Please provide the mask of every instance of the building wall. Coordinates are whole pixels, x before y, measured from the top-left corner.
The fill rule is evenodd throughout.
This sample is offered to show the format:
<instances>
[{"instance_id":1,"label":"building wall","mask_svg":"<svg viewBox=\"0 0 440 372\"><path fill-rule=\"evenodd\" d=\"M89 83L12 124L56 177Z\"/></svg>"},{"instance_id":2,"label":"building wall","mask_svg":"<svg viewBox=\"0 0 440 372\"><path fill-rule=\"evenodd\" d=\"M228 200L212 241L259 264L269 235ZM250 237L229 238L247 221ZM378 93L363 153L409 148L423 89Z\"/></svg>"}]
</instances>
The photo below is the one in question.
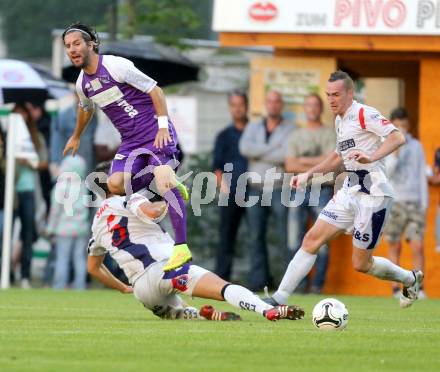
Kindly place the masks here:
<instances>
[{"instance_id":1,"label":"building wall","mask_svg":"<svg viewBox=\"0 0 440 372\"><path fill-rule=\"evenodd\" d=\"M226 93L222 92L205 91L193 86L193 88L186 90L186 94L195 97L197 101L197 153L202 153L211 152L213 147L216 135L221 130L230 123L230 118L227 103Z\"/></svg>"},{"instance_id":2,"label":"building wall","mask_svg":"<svg viewBox=\"0 0 440 372\"><path fill-rule=\"evenodd\" d=\"M218 133L230 123L230 118L227 101L227 96L230 91L237 90L248 92L250 75L250 59L256 56L264 56L268 55L268 51L264 50L252 50L219 48L215 45L211 46L199 46L189 50L184 54L200 67L199 81L191 83L181 84L173 94L196 97L197 101L197 153L211 152L213 148L215 139Z\"/></svg>"},{"instance_id":3,"label":"building wall","mask_svg":"<svg viewBox=\"0 0 440 372\"><path fill-rule=\"evenodd\" d=\"M403 93L405 88L401 80L393 78L368 78L364 80L365 84L365 102L370 106L374 107L380 111L384 116L389 117L390 112L395 108L404 104Z\"/></svg>"},{"instance_id":4,"label":"building wall","mask_svg":"<svg viewBox=\"0 0 440 372\"><path fill-rule=\"evenodd\" d=\"M323 121L330 126L333 121L333 116L325 99L325 83L330 73L336 69L336 58L280 57L257 57L252 59L251 64L250 108L251 115L256 117L264 114L264 99L267 89L267 74L277 70L285 72L285 81L280 81L281 93L288 92L290 85L294 91L291 95L293 99L298 98L312 92L314 88L308 86L307 75L309 73L318 77L318 92L323 99L324 103L324 110ZM296 122L301 125L302 119L302 101L290 104L287 101L285 95L285 109L293 113Z\"/></svg>"}]
</instances>

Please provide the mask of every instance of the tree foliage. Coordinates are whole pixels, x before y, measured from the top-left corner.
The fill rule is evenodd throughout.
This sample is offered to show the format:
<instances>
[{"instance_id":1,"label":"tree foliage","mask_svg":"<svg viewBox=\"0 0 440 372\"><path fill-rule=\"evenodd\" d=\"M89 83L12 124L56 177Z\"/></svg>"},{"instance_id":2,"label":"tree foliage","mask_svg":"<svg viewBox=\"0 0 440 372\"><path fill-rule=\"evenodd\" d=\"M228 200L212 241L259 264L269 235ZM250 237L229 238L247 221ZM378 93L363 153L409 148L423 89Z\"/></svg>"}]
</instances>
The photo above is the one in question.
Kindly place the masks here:
<instances>
[{"instance_id":1,"label":"tree foliage","mask_svg":"<svg viewBox=\"0 0 440 372\"><path fill-rule=\"evenodd\" d=\"M157 41L166 44L180 46L179 42L179 38L208 38L212 37L211 24L212 0L127 0L123 6L123 13L126 17L124 32L125 36L129 38L136 34L147 34L154 35Z\"/></svg>"},{"instance_id":2,"label":"tree foliage","mask_svg":"<svg viewBox=\"0 0 440 372\"><path fill-rule=\"evenodd\" d=\"M51 31L56 28L63 29L68 25L76 21L80 21L91 25L99 31L108 31L109 11L110 7L117 0L47 0L43 1L33 0L0 0L0 19L2 26L0 33L4 41L7 45L9 57L28 59L46 57L51 56ZM145 34L154 35L159 42L176 45L180 37L197 38L213 38L214 34L211 30L212 0L123 0L118 18L119 30L129 38L135 34Z\"/></svg>"},{"instance_id":3,"label":"tree foliage","mask_svg":"<svg viewBox=\"0 0 440 372\"><path fill-rule=\"evenodd\" d=\"M106 28L106 14L110 1L106 0L77 0L73 1L59 0L47 0L43 1L29 0L0 0L0 17L2 20L2 36L4 41L7 45L9 57L18 58L34 58L47 57L51 55L52 40L51 33L53 29L59 28L63 29L70 24L76 21L80 21L89 24L102 30Z\"/></svg>"}]
</instances>

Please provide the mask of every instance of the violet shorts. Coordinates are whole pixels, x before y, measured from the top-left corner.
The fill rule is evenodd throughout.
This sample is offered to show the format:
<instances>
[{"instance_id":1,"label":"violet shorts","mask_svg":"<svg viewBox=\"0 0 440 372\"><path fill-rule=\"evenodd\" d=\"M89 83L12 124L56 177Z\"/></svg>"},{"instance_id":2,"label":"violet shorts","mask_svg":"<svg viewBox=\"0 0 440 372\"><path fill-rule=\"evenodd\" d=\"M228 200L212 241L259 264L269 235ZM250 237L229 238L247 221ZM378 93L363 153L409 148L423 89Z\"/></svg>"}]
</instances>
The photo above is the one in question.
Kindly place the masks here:
<instances>
[{"instance_id":1,"label":"violet shorts","mask_svg":"<svg viewBox=\"0 0 440 372\"><path fill-rule=\"evenodd\" d=\"M154 177L153 171L156 166L164 165L168 165L175 170L177 170L179 163L177 159L179 154L179 151L174 143L173 143L161 149L154 148L152 151L153 146L148 146L131 149L124 149L120 147L112 162L109 174L109 176L117 172L126 172L132 174L132 185L133 193L144 187L149 187L150 184Z\"/></svg>"}]
</instances>

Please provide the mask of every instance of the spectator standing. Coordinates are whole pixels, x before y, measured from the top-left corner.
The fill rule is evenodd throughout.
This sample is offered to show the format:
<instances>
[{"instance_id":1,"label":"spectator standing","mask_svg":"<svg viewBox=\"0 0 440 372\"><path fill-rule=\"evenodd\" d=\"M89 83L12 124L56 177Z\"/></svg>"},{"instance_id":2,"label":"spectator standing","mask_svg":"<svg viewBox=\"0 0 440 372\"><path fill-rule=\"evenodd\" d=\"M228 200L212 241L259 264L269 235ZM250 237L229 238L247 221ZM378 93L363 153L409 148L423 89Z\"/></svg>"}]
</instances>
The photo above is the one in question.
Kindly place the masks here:
<instances>
[{"instance_id":1,"label":"spectator standing","mask_svg":"<svg viewBox=\"0 0 440 372\"><path fill-rule=\"evenodd\" d=\"M428 179L430 184L434 186L440 186L440 148L438 148L435 153L434 158L434 165L432 173L429 177ZM440 204L437 211L436 220L435 230L436 244L436 252L440 254Z\"/></svg>"},{"instance_id":2,"label":"spectator standing","mask_svg":"<svg viewBox=\"0 0 440 372\"><path fill-rule=\"evenodd\" d=\"M64 289L67 287L72 259L73 260L74 278L74 288L80 290L85 289L87 271L86 266L86 259L89 230L89 208L85 207L83 201L83 197L86 193L85 187L83 182L86 175L86 161L80 156L76 155L75 157L68 156L62 161L60 169L60 175L51 195L52 200L47 229L46 234L54 238L55 242L55 269L53 287L55 289ZM78 197L72 204L68 203L63 204L58 201L63 200L66 195L70 196L77 195ZM66 205L71 205L71 210L66 209Z\"/></svg>"},{"instance_id":3,"label":"spectator standing","mask_svg":"<svg viewBox=\"0 0 440 372\"><path fill-rule=\"evenodd\" d=\"M248 188L249 198L258 199L257 203L248 207L246 212L250 228L249 235L250 268L249 287L254 291L259 291L272 281L269 270L266 236L268 225L268 217L272 213L275 221L279 243L279 248L287 260L287 210L288 200L282 200L282 193L284 173L284 163L287 145L287 139L294 128L293 124L283 118L283 99L279 92L272 90L266 94L265 105L267 116L256 122L248 124L240 140L239 147L241 154L248 159L248 170L253 176L249 177Z\"/></svg>"},{"instance_id":4,"label":"spectator standing","mask_svg":"<svg viewBox=\"0 0 440 372\"><path fill-rule=\"evenodd\" d=\"M16 190L18 205L17 212L21 225L21 240L22 244L20 257L21 285L22 289L29 289L31 286L30 279L31 275L32 245L36 238L35 214L36 214L35 196L38 164L36 166L24 158L17 158L15 192ZM21 115L25 123L31 138L34 148L38 154L43 154L45 149L44 137L38 130L35 122L29 110L28 104L22 103L16 105L13 111Z\"/></svg>"},{"instance_id":5,"label":"spectator standing","mask_svg":"<svg viewBox=\"0 0 440 372\"><path fill-rule=\"evenodd\" d=\"M5 139L6 137L0 124L0 246L2 248L3 240L3 235L4 213L4 208L5 186L5 171L6 149L6 143ZM2 250L0 247L0 255L1 255Z\"/></svg>"},{"instance_id":6,"label":"spectator standing","mask_svg":"<svg viewBox=\"0 0 440 372\"><path fill-rule=\"evenodd\" d=\"M335 129L324 126L321 119L323 111L323 102L320 96L316 94L310 94L305 98L303 107L306 119L306 123L303 128L295 127L288 140L287 156L285 162L285 168L286 172L298 174L305 172L325 159L334 149L336 141ZM306 190L296 190L293 195L299 204L289 208L288 225L288 246L294 256L299 249L307 231L308 222L315 222L322 208L326 205L333 195L333 183L327 182L320 187L319 194L311 193L310 187ZM320 293L325 281L328 264L328 245L325 244L320 248L315 265L316 271L310 287L310 293ZM304 291L307 284L306 279L298 286L299 291Z\"/></svg>"},{"instance_id":7,"label":"spectator standing","mask_svg":"<svg viewBox=\"0 0 440 372\"><path fill-rule=\"evenodd\" d=\"M59 111L53 120L50 129L51 142L50 149L50 168L52 179L56 179L60 171L60 165L63 160L63 151L65 145L74 132L76 121L78 99L76 98L74 103ZM86 173L88 174L95 166L94 138L98 121L97 118L98 115L94 115L88 125L83 134L78 151L78 154L86 161ZM51 252L47 261L44 278L44 282L49 285L53 282L53 278L55 254L55 247L52 246Z\"/></svg>"},{"instance_id":8,"label":"spectator standing","mask_svg":"<svg viewBox=\"0 0 440 372\"><path fill-rule=\"evenodd\" d=\"M404 108L397 108L391 113L390 120L406 136L406 144L387 157L387 170L390 181L395 191L395 201L390 213L390 217L386 225L384 232L385 239L389 246L389 259L394 263L399 264L401 252L401 241L404 236L409 243L412 253L414 270L424 270L424 237L426 214L428 203L428 193L425 156L422 144L409 133L410 123L407 112ZM393 282L392 287L394 295L399 297L399 284ZM418 298L426 298L422 287Z\"/></svg>"},{"instance_id":9,"label":"spectator standing","mask_svg":"<svg viewBox=\"0 0 440 372\"><path fill-rule=\"evenodd\" d=\"M53 186L49 170L49 150L51 142L50 134L51 126L51 117L45 109L43 102L39 103L26 102L24 105L32 121L35 123L37 130L41 135L39 140L41 145L36 149L40 159L37 170L42 193L46 206L46 212L48 213L50 206L50 193Z\"/></svg>"},{"instance_id":10,"label":"spectator standing","mask_svg":"<svg viewBox=\"0 0 440 372\"><path fill-rule=\"evenodd\" d=\"M220 192L219 201L220 214L219 229L219 245L217 251L215 273L228 282L231 278L231 274L237 235L241 220L245 213L243 206L237 205L235 199L238 177L247 170L247 160L239 151L239 142L248 121L247 110L248 112L248 99L246 94L238 91L233 91L228 96L229 111L232 118L232 123L218 134L215 143L213 157L213 166Z\"/></svg>"}]
</instances>

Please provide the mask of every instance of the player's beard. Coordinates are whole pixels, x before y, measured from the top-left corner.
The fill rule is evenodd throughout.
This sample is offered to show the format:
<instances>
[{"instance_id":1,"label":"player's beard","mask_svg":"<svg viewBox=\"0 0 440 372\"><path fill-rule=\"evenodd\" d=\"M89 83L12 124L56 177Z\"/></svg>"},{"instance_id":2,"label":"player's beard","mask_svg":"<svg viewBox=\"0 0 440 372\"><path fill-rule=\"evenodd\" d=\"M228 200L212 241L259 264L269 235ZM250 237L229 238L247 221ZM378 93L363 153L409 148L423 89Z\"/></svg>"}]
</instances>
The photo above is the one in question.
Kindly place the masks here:
<instances>
[{"instance_id":1,"label":"player's beard","mask_svg":"<svg viewBox=\"0 0 440 372\"><path fill-rule=\"evenodd\" d=\"M83 61L79 66L75 66L82 69L83 69L87 67L88 67L90 60L89 54L85 54L83 57Z\"/></svg>"}]
</instances>

